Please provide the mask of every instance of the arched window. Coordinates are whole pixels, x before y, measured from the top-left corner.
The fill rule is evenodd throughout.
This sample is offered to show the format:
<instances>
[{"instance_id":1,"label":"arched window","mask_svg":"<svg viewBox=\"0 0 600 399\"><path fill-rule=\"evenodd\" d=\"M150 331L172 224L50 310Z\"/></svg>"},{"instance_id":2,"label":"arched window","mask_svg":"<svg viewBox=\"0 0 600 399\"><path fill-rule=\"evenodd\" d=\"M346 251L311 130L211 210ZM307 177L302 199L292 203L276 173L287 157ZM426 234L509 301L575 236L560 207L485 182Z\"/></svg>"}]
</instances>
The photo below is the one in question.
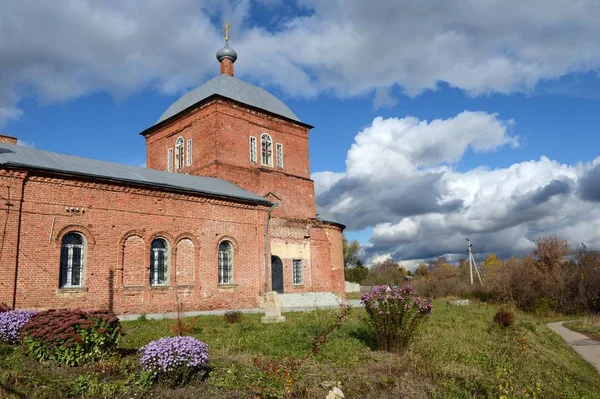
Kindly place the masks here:
<instances>
[{"instance_id":1,"label":"arched window","mask_svg":"<svg viewBox=\"0 0 600 399\"><path fill-rule=\"evenodd\" d=\"M72 288L83 287L83 275L85 256L85 240L82 234L75 232L70 232L62 238L61 248L60 271L60 288Z\"/></svg>"},{"instance_id":2,"label":"arched window","mask_svg":"<svg viewBox=\"0 0 600 399\"><path fill-rule=\"evenodd\" d=\"M218 268L219 282L218 280L219 285L233 284L233 247L230 241L222 241L219 246L219 261Z\"/></svg>"},{"instance_id":3,"label":"arched window","mask_svg":"<svg viewBox=\"0 0 600 399\"><path fill-rule=\"evenodd\" d=\"M261 135L261 144L262 164L265 165L272 166L272 141L271 137L267 134L266 133Z\"/></svg>"},{"instance_id":4,"label":"arched window","mask_svg":"<svg viewBox=\"0 0 600 399\"><path fill-rule=\"evenodd\" d=\"M169 250L169 246L167 242L164 238L156 238L151 243L150 266L150 285L153 286L168 285L169 267L169 258L168 254Z\"/></svg>"},{"instance_id":5,"label":"arched window","mask_svg":"<svg viewBox=\"0 0 600 399\"><path fill-rule=\"evenodd\" d=\"M176 169L180 169L184 167L184 140L181 136L176 140L175 153L175 157Z\"/></svg>"}]
</instances>

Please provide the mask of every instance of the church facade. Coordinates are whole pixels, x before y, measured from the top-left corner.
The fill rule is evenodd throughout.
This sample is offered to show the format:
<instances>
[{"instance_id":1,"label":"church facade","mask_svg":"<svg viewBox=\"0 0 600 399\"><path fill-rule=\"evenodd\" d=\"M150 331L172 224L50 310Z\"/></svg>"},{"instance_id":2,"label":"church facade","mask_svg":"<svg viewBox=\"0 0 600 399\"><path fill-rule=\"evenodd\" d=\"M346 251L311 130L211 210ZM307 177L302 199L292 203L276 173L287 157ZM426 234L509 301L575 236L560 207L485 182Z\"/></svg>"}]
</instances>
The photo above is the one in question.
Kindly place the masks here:
<instances>
[{"instance_id":1,"label":"church facade","mask_svg":"<svg viewBox=\"0 0 600 399\"><path fill-rule=\"evenodd\" d=\"M64 308L109 309L118 314L173 312L180 303L184 311L253 308L259 306L261 296L272 289L281 293L334 292L343 295L344 283L342 244L343 225L315 205L314 184L310 177L308 142L311 126L303 122L282 102L266 91L234 77L235 51L227 45L217 52L221 74L181 97L150 127L141 133L146 140L147 169L48 152L16 145L17 139L0 135L0 179L2 226L0 249L0 301L15 308L30 309Z\"/></svg>"}]
</instances>

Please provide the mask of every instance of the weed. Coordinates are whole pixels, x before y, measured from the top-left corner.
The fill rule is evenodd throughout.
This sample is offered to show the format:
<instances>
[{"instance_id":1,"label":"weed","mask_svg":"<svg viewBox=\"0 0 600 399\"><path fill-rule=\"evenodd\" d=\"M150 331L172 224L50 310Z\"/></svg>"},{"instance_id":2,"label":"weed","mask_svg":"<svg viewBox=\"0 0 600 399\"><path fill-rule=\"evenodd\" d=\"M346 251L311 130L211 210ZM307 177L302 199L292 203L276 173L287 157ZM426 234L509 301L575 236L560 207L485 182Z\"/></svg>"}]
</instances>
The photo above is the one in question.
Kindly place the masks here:
<instances>
[{"instance_id":1,"label":"weed","mask_svg":"<svg viewBox=\"0 0 600 399\"><path fill-rule=\"evenodd\" d=\"M494 323L498 324L504 327L508 327L514 324L515 318L514 314L512 311L502 310L497 312L494 316Z\"/></svg>"},{"instance_id":2,"label":"weed","mask_svg":"<svg viewBox=\"0 0 600 399\"><path fill-rule=\"evenodd\" d=\"M233 324L238 323L242 320L242 312L238 311L228 311L224 313L224 319L225 319L227 323Z\"/></svg>"}]
</instances>

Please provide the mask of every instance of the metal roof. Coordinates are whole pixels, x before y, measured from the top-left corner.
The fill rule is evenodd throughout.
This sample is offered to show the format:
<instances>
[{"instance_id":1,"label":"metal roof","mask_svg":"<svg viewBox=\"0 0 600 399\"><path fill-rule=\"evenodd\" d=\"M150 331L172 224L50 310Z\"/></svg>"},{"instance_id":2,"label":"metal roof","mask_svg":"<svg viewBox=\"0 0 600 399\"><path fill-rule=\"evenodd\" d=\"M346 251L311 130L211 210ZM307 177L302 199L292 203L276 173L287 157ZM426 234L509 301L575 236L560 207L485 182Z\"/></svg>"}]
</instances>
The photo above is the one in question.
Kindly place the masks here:
<instances>
[{"instance_id":1,"label":"metal roof","mask_svg":"<svg viewBox=\"0 0 600 399\"><path fill-rule=\"evenodd\" d=\"M226 197L247 202L270 204L265 198L243 189L227 181L220 179L168 172L121 164L68 155L4 143L0 143L0 166L42 170L65 174L71 174L119 182L139 184L167 190L194 192L211 196Z\"/></svg>"},{"instance_id":2,"label":"metal roof","mask_svg":"<svg viewBox=\"0 0 600 399\"><path fill-rule=\"evenodd\" d=\"M319 220L326 222L334 223L336 224L343 225L343 224L336 220L334 216L328 211L323 208L317 204L316 207L316 218Z\"/></svg>"},{"instance_id":3,"label":"metal roof","mask_svg":"<svg viewBox=\"0 0 600 399\"><path fill-rule=\"evenodd\" d=\"M262 110L302 123L296 115L280 100L265 90L234 77L225 74L221 74L202 85L188 92L171 105L161 116L155 124L155 125L175 115L201 101L213 95L219 95Z\"/></svg>"}]
</instances>

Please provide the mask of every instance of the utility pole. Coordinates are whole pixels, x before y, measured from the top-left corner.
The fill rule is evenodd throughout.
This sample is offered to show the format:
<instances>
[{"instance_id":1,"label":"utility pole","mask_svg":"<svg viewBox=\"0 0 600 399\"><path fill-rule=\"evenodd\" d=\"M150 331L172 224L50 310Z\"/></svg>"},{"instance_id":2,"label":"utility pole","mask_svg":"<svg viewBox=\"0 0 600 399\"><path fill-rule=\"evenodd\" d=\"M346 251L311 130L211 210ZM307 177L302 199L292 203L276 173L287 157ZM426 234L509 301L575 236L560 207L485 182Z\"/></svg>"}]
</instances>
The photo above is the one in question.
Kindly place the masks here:
<instances>
[{"instance_id":1,"label":"utility pole","mask_svg":"<svg viewBox=\"0 0 600 399\"><path fill-rule=\"evenodd\" d=\"M470 270L470 283L472 286L474 282L473 279L473 269L475 269L478 279L481 285L483 285L481 277L476 262L472 253L472 246L471 242L469 238L465 239L468 243L469 264Z\"/></svg>"}]
</instances>

